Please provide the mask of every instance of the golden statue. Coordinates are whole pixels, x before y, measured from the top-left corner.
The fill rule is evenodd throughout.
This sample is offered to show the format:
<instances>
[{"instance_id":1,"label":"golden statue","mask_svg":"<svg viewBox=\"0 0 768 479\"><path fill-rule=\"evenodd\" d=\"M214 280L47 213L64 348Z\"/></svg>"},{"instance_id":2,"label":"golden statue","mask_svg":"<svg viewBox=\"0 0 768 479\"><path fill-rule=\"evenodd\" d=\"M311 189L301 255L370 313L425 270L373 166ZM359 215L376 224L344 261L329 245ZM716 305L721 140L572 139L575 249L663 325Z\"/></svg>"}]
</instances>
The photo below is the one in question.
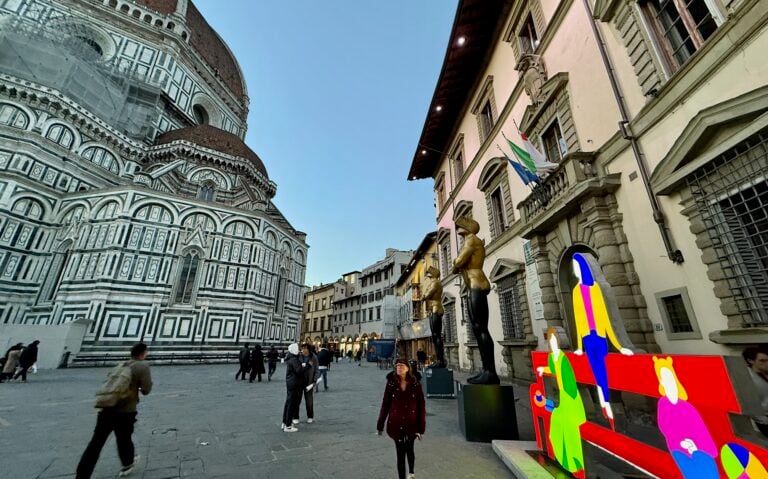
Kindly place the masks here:
<instances>
[{"instance_id":1,"label":"golden statue","mask_svg":"<svg viewBox=\"0 0 768 479\"><path fill-rule=\"evenodd\" d=\"M479 231L479 224L470 217L461 217L455 221L458 234L464 238L464 242L460 252L454 262L452 273L461 273L468 291L468 301L469 317L482 362L482 368L481 372L469 378L467 383L474 384L496 384L500 383L495 367L494 344L488 329L489 316L487 296L490 291L490 284L482 269L485 258L485 249L483 241L476 236Z\"/></svg>"},{"instance_id":2,"label":"golden statue","mask_svg":"<svg viewBox=\"0 0 768 479\"><path fill-rule=\"evenodd\" d=\"M444 312L442 301L443 288L439 276L439 270L431 265L426 271L425 277L423 281L423 298L426 300L427 308L429 312L431 334L432 340L435 349L436 357L436 361L428 367L432 368L442 368L446 367L446 362L444 356L444 347L442 335L442 319Z\"/></svg>"}]
</instances>

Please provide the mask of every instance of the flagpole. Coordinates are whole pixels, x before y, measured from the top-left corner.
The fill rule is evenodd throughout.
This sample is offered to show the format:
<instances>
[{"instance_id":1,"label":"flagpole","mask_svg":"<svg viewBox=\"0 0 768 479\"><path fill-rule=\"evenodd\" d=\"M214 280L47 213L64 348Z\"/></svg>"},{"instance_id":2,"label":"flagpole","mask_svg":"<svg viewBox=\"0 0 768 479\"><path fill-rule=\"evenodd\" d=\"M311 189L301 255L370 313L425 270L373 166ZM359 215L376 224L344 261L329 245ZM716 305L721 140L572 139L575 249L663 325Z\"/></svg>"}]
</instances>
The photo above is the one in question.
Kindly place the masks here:
<instances>
[{"instance_id":1,"label":"flagpole","mask_svg":"<svg viewBox=\"0 0 768 479\"><path fill-rule=\"evenodd\" d=\"M519 161L513 160L508 156L506 154L497 143L496 145L497 147L502 154L511 161L516 161L516 163L525 169L525 167L518 162ZM530 183L524 183L525 185L526 186L533 191L533 187L530 186ZM502 134L503 136L503 131Z\"/></svg>"}]
</instances>

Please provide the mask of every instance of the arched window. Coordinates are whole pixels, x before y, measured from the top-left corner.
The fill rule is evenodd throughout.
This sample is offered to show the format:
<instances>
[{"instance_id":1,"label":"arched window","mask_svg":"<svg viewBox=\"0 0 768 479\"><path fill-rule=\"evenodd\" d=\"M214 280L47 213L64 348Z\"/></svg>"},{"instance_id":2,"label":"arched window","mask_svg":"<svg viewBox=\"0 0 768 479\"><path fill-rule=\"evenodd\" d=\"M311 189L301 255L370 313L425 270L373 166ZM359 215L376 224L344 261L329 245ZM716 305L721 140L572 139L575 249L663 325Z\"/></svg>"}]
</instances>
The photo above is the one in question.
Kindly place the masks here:
<instances>
[{"instance_id":1,"label":"arched window","mask_svg":"<svg viewBox=\"0 0 768 479\"><path fill-rule=\"evenodd\" d=\"M81 156L93 163L115 174L119 174L119 163L113 154L106 149L94 146L86 148L82 153Z\"/></svg>"},{"instance_id":2,"label":"arched window","mask_svg":"<svg viewBox=\"0 0 768 479\"><path fill-rule=\"evenodd\" d=\"M215 184L211 181L206 181L199 187L197 198L206 201L213 201L215 196Z\"/></svg>"},{"instance_id":3,"label":"arched window","mask_svg":"<svg viewBox=\"0 0 768 479\"><path fill-rule=\"evenodd\" d=\"M195 250L191 250L184 255L181 259L181 266L174 298L174 302L178 304L191 304L200 263L200 258L199 253Z\"/></svg>"},{"instance_id":4,"label":"arched window","mask_svg":"<svg viewBox=\"0 0 768 479\"><path fill-rule=\"evenodd\" d=\"M197 104L193 106L193 113L196 124L209 124L209 115L207 111L203 106Z\"/></svg>"},{"instance_id":5,"label":"arched window","mask_svg":"<svg viewBox=\"0 0 768 479\"><path fill-rule=\"evenodd\" d=\"M23 198L25 199L20 199L15 202L12 207L12 211L21 215L28 219L40 220L43 216L44 210L41 203L35 199Z\"/></svg>"},{"instance_id":6,"label":"arched window","mask_svg":"<svg viewBox=\"0 0 768 479\"><path fill-rule=\"evenodd\" d=\"M51 126L46 134L46 138L47 138L67 149L69 149L72 147L74 140L74 136L71 130L65 126L58 124L56 124Z\"/></svg>"},{"instance_id":7,"label":"arched window","mask_svg":"<svg viewBox=\"0 0 768 479\"><path fill-rule=\"evenodd\" d=\"M0 104L0 124L22 129L26 129L28 127L30 120L26 113L20 109L10 104Z\"/></svg>"}]
</instances>

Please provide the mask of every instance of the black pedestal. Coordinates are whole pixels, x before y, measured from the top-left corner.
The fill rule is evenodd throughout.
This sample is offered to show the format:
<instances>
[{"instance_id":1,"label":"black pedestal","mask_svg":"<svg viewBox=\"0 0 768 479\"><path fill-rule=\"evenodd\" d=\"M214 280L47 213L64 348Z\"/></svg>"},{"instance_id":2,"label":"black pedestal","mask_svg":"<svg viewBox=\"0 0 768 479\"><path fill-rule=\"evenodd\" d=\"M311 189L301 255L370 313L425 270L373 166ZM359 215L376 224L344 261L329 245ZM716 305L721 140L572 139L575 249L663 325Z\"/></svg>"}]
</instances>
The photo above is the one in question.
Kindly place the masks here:
<instances>
[{"instance_id":1,"label":"black pedestal","mask_svg":"<svg viewBox=\"0 0 768 479\"><path fill-rule=\"evenodd\" d=\"M429 398L455 398L453 369L444 368L429 368L424 370L424 374L426 378L426 396Z\"/></svg>"},{"instance_id":2,"label":"black pedestal","mask_svg":"<svg viewBox=\"0 0 768 479\"><path fill-rule=\"evenodd\" d=\"M518 440L519 436L517 427L514 391L512 385L479 385L467 384L456 381L456 385L458 397L458 408L460 428L467 441L480 442L490 442L494 440Z\"/></svg>"}]
</instances>

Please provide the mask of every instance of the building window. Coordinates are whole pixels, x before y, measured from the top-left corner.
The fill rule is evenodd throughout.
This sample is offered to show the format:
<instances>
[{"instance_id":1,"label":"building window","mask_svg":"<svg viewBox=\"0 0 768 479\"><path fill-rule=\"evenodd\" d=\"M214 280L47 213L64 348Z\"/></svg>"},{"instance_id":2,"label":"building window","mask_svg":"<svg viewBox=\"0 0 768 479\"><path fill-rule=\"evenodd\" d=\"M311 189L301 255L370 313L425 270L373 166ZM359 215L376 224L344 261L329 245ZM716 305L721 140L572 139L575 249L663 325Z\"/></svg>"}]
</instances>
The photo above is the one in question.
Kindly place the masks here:
<instances>
[{"instance_id":1,"label":"building window","mask_svg":"<svg viewBox=\"0 0 768 479\"><path fill-rule=\"evenodd\" d=\"M445 189L445 185L442 180L436 187L436 194L437 206L438 212L442 211L445 205L446 198Z\"/></svg>"},{"instance_id":2,"label":"building window","mask_svg":"<svg viewBox=\"0 0 768 479\"><path fill-rule=\"evenodd\" d=\"M721 13L707 0L644 0L641 5L650 21L651 28L671 70L677 70L692 56L717 29Z\"/></svg>"},{"instance_id":3,"label":"building window","mask_svg":"<svg viewBox=\"0 0 768 479\"><path fill-rule=\"evenodd\" d=\"M544 153L550 162L559 162L567 153L567 146L557 119L542 133L541 138L544 148Z\"/></svg>"},{"instance_id":4,"label":"building window","mask_svg":"<svg viewBox=\"0 0 768 479\"><path fill-rule=\"evenodd\" d=\"M522 55L523 54L533 54L539 45L539 39L536 30L532 14L530 12L525 21L524 21L518 34L518 39Z\"/></svg>"},{"instance_id":5,"label":"building window","mask_svg":"<svg viewBox=\"0 0 768 479\"><path fill-rule=\"evenodd\" d=\"M478 121L481 141L484 141L489 135L493 127L494 123L493 111L491 105L490 101L486 101L480 110L478 114Z\"/></svg>"},{"instance_id":6,"label":"building window","mask_svg":"<svg viewBox=\"0 0 768 479\"><path fill-rule=\"evenodd\" d=\"M447 239L439 245L440 251L440 257L441 275L446 278L451 272L452 265L450 263L451 259L450 252L450 241L451 240Z\"/></svg>"},{"instance_id":7,"label":"building window","mask_svg":"<svg viewBox=\"0 0 768 479\"><path fill-rule=\"evenodd\" d=\"M200 105L193 105L193 114L195 122L200 125L205 125L209 124L210 118L208 113L205 108Z\"/></svg>"},{"instance_id":8,"label":"building window","mask_svg":"<svg viewBox=\"0 0 768 479\"><path fill-rule=\"evenodd\" d=\"M313 332L318 330L318 318L314 318L313 324L313 328L312 330Z\"/></svg>"},{"instance_id":9,"label":"building window","mask_svg":"<svg viewBox=\"0 0 768 479\"><path fill-rule=\"evenodd\" d=\"M655 295L667 336L670 340L679 339L699 339L702 337L699 330L687 292L686 287L677 289L660 292Z\"/></svg>"},{"instance_id":10,"label":"building window","mask_svg":"<svg viewBox=\"0 0 768 479\"><path fill-rule=\"evenodd\" d=\"M64 126L56 124L50 127L45 137L51 140L63 147L67 149L71 148L74 142L74 136L71 130Z\"/></svg>"},{"instance_id":11,"label":"building window","mask_svg":"<svg viewBox=\"0 0 768 479\"><path fill-rule=\"evenodd\" d=\"M319 304L319 299L315 299L315 301L314 305L315 311L319 310L320 309Z\"/></svg>"},{"instance_id":12,"label":"building window","mask_svg":"<svg viewBox=\"0 0 768 479\"><path fill-rule=\"evenodd\" d=\"M504 215L504 211L501 187L497 187L490 195L491 208L491 212L494 228L494 236L497 236L505 230L507 226Z\"/></svg>"},{"instance_id":13,"label":"building window","mask_svg":"<svg viewBox=\"0 0 768 479\"><path fill-rule=\"evenodd\" d=\"M376 319L379 320L381 319L381 306L377 306L376 311Z\"/></svg>"},{"instance_id":14,"label":"building window","mask_svg":"<svg viewBox=\"0 0 768 479\"><path fill-rule=\"evenodd\" d=\"M455 183L458 183L463 176L465 172L465 168L463 152L460 150L454 155L453 162L455 178L454 179Z\"/></svg>"},{"instance_id":15,"label":"building window","mask_svg":"<svg viewBox=\"0 0 768 479\"><path fill-rule=\"evenodd\" d=\"M199 187L197 198L204 201L213 201L215 194L215 184L212 182L206 182Z\"/></svg>"},{"instance_id":16,"label":"building window","mask_svg":"<svg viewBox=\"0 0 768 479\"><path fill-rule=\"evenodd\" d=\"M732 299L739 311L739 319L747 325L768 325L768 183L765 178L765 173L768 169L768 130L764 130L701 168L687 178L687 182L710 239L718 259L723 281L727 283L733 295Z\"/></svg>"},{"instance_id":17,"label":"building window","mask_svg":"<svg viewBox=\"0 0 768 479\"><path fill-rule=\"evenodd\" d=\"M322 300L322 309L326 309L327 305L327 300L328 299L324 298Z\"/></svg>"},{"instance_id":18,"label":"building window","mask_svg":"<svg viewBox=\"0 0 768 479\"><path fill-rule=\"evenodd\" d=\"M177 284L177 288L175 293L174 302L180 304L191 304L200 260L199 254L194 250L185 254L181 259L181 268Z\"/></svg>"},{"instance_id":19,"label":"building window","mask_svg":"<svg viewBox=\"0 0 768 479\"><path fill-rule=\"evenodd\" d=\"M467 340L468 343L476 343L476 338L475 338L470 317L468 299L468 294L462 294L461 299L462 315L464 324L466 328Z\"/></svg>"},{"instance_id":20,"label":"building window","mask_svg":"<svg viewBox=\"0 0 768 479\"><path fill-rule=\"evenodd\" d=\"M456 334L455 313L455 301L453 301L447 304L446 304L444 309L443 326L444 339L446 343L455 343L457 340Z\"/></svg>"},{"instance_id":21,"label":"building window","mask_svg":"<svg viewBox=\"0 0 768 479\"><path fill-rule=\"evenodd\" d=\"M27 115L21 109L9 104L0 104L0 124L22 129L26 129L28 126L30 121Z\"/></svg>"},{"instance_id":22,"label":"building window","mask_svg":"<svg viewBox=\"0 0 768 479\"><path fill-rule=\"evenodd\" d=\"M516 280L514 275L508 275L497 282L499 301L501 314L503 334L505 340L514 339L525 339L524 326L524 322L520 306L520 298Z\"/></svg>"}]
</instances>

